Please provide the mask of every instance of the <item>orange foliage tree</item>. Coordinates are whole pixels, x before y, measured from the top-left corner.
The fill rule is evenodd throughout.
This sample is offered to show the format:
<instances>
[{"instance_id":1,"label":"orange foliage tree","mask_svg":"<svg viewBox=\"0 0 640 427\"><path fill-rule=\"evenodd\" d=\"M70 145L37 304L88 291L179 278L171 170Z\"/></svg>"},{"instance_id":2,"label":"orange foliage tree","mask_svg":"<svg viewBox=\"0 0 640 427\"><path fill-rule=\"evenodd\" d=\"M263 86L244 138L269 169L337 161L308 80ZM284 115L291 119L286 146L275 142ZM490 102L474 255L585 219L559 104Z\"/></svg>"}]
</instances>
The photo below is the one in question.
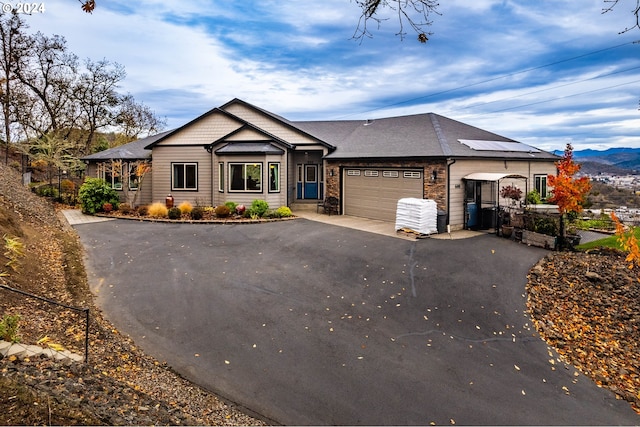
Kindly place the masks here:
<instances>
[{"instance_id":1,"label":"orange foliage tree","mask_svg":"<svg viewBox=\"0 0 640 427\"><path fill-rule=\"evenodd\" d=\"M626 233L624 226L617 216L612 211L611 217L616 226L616 231L617 239L623 251L627 252L626 262L629 262L629 267L631 270L635 266L640 266L640 245L632 229L631 233Z\"/></svg>"},{"instance_id":2,"label":"orange foliage tree","mask_svg":"<svg viewBox=\"0 0 640 427\"><path fill-rule=\"evenodd\" d=\"M563 215L569 212L581 212L583 204L587 194L591 188L591 184L588 177L575 177L576 173L580 170L581 166L573 161L573 148L569 142L565 149L562 159L556 163L558 175L548 175L548 182L549 186L553 187L551 191L552 195L550 201L558 206L559 212Z\"/></svg>"},{"instance_id":3,"label":"orange foliage tree","mask_svg":"<svg viewBox=\"0 0 640 427\"><path fill-rule=\"evenodd\" d=\"M581 166L573 161L573 148L569 142L565 149L562 159L556 163L557 171L557 175L548 175L548 183L552 188L551 193L550 202L556 204L561 215L559 243L561 247L565 244L565 231L564 222L565 214L572 212L578 213L582 211L584 202L587 194L591 188L591 184L588 177L579 177L574 176L579 172Z\"/></svg>"}]
</instances>

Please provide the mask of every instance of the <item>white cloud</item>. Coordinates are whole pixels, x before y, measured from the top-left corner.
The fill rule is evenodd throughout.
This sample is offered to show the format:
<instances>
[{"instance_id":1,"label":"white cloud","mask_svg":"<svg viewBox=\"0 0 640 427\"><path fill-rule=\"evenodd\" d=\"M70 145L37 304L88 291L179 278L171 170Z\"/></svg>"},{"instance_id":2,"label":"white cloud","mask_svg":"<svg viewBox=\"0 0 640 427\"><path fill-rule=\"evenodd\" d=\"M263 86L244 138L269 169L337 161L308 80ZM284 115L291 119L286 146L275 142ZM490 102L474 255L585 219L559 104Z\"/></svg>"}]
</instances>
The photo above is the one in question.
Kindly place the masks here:
<instances>
[{"instance_id":1,"label":"white cloud","mask_svg":"<svg viewBox=\"0 0 640 427\"><path fill-rule=\"evenodd\" d=\"M257 0L253 2L152 0L134 2L98 0L98 7L91 16L81 11L79 3L68 0L47 0L47 13L25 17L34 30L66 36L70 50L82 58L107 59L124 65L129 75L121 87L168 119L173 128L236 96L291 119L318 119L375 117L433 111L528 143L556 144L572 132L588 144L604 144L608 134L612 142L640 145L635 118L640 90L638 83L579 96L573 95L633 80L640 73L636 71L572 85L559 86L618 69L640 66L636 44L567 62L561 61L630 40L617 34L633 16L621 6L611 14L601 15L602 0L561 1L449 0L440 7L443 16L434 16L433 38L424 46L408 36L403 43L395 34L398 24L391 19L361 44L350 39L361 13L356 4L347 0L281 2L274 0ZM523 73L519 71L556 62L555 66ZM502 112L498 110L526 104L532 105ZM576 124L579 117L593 125Z\"/></svg>"}]
</instances>

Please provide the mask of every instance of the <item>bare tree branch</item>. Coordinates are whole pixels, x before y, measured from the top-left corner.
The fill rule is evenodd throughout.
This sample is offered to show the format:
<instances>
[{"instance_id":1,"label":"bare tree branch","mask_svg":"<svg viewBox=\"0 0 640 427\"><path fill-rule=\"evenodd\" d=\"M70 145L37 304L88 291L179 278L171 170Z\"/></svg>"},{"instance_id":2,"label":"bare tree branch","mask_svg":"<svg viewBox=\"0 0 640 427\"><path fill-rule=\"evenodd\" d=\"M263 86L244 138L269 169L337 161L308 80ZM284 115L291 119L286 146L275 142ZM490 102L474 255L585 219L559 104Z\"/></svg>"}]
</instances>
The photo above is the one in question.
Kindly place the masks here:
<instances>
[{"instance_id":1,"label":"bare tree branch","mask_svg":"<svg viewBox=\"0 0 640 427\"><path fill-rule=\"evenodd\" d=\"M619 34L623 34L628 32L635 28L640 29L640 0L636 0L636 3L632 10L632 12L635 17L635 24L619 32ZM603 14L610 12L617 6L621 3L620 0L604 0L604 2L607 6L604 7L602 11Z\"/></svg>"},{"instance_id":2,"label":"bare tree branch","mask_svg":"<svg viewBox=\"0 0 640 427\"><path fill-rule=\"evenodd\" d=\"M397 15L399 29L396 34L403 40L406 35L405 26L411 27L418 35L418 40L425 44L432 32L426 30L431 26L432 22L430 18L430 14L439 14L437 10L439 3L435 0L352 0L361 8L362 12L353 36L354 39L361 40L365 37L372 38L372 34L369 30L368 23L372 21L376 23L379 30L383 21L390 19L380 16L387 10L393 12Z\"/></svg>"}]
</instances>

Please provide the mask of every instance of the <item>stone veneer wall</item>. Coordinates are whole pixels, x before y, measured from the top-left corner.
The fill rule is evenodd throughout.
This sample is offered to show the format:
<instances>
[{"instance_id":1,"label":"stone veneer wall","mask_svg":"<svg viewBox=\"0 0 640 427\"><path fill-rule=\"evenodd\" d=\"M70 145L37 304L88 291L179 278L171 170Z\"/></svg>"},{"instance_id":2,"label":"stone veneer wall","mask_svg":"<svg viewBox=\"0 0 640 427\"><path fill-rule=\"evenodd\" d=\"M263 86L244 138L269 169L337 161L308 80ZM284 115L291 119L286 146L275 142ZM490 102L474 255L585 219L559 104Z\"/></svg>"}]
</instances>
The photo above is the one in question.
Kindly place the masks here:
<instances>
[{"instance_id":1,"label":"stone veneer wall","mask_svg":"<svg viewBox=\"0 0 640 427\"><path fill-rule=\"evenodd\" d=\"M446 161L436 160L425 160L405 161L388 159L380 161L327 161L327 167L325 177L325 197L334 196L340 199L340 168L350 167L393 168L407 168L422 169L424 177L423 186L423 198L435 200L439 210L446 210L446 196L447 170ZM437 179L433 182L431 178L434 170L437 172Z\"/></svg>"}]
</instances>

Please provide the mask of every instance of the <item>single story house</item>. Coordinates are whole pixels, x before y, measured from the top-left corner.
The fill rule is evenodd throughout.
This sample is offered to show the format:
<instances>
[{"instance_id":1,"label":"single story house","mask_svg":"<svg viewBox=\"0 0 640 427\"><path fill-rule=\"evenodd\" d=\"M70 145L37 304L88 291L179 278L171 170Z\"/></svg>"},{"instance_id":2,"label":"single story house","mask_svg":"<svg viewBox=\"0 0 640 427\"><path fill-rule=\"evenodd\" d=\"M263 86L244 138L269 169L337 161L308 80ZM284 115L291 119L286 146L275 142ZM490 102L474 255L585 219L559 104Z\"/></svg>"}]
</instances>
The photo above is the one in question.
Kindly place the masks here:
<instances>
[{"instance_id":1,"label":"single story house","mask_svg":"<svg viewBox=\"0 0 640 427\"><path fill-rule=\"evenodd\" d=\"M178 204L183 201L214 206L230 201L249 205L255 198L265 200L272 208L317 202L332 195L339 199L341 214L394 221L397 200L407 197L434 199L452 229L471 228L491 228L496 208L510 202L500 197L500 187L514 184L525 194L535 188L544 197L548 195L547 176L556 173L557 156L505 137L432 113L366 120L326 121L292 121L238 99L233 99L176 129L85 157L87 175L105 178L126 198L129 191L137 189L138 183L132 171L141 162L152 162L152 168L139 192L138 205L163 200L170 193Z\"/></svg>"}]
</instances>

